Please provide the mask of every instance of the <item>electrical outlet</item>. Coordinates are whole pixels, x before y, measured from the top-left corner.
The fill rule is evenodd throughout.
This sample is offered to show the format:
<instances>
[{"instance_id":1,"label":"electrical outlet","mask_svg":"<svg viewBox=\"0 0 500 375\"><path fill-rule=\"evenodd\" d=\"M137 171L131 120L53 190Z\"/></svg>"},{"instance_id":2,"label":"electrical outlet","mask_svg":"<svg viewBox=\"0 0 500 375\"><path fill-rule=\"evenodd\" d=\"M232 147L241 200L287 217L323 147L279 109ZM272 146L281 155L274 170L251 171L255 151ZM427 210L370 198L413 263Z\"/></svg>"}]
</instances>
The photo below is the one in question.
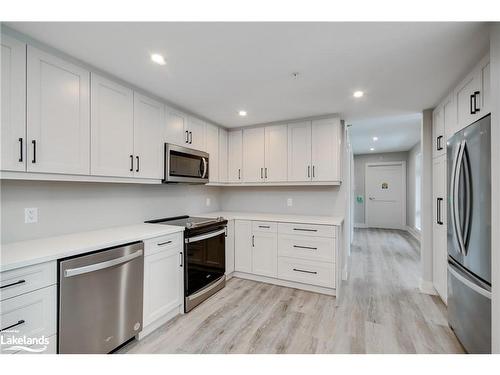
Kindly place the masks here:
<instances>
[{"instance_id":1,"label":"electrical outlet","mask_svg":"<svg viewBox=\"0 0 500 375\"><path fill-rule=\"evenodd\" d=\"M287 205L288 207L292 207L293 205L293 200L292 198L288 198L287 201Z\"/></svg>"},{"instance_id":2,"label":"electrical outlet","mask_svg":"<svg viewBox=\"0 0 500 375\"><path fill-rule=\"evenodd\" d=\"M37 223L38 221L38 209L36 208L25 208L25 223Z\"/></svg>"},{"instance_id":3,"label":"electrical outlet","mask_svg":"<svg viewBox=\"0 0 500 375\"><path fill-rule=\"evenodd\" d=\"M211 199L207 197L206 200L206 205L208 208L211 204Z\"/></svg>"}]
</instances>

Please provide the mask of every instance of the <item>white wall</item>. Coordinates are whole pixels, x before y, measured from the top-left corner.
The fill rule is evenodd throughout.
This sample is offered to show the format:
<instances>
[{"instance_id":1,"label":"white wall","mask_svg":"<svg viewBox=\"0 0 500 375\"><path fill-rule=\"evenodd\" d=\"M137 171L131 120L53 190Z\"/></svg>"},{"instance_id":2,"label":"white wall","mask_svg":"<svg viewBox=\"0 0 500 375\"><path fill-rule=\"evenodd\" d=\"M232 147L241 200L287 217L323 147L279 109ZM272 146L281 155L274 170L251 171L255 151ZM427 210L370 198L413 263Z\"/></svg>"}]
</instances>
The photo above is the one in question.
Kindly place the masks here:
<instances>
[{"instance_id":1,"label":"white wall","mask_svg":"<svg viewBox=\"0 0 500 375\"><path fill-rule=\"evenodd\" d=\"M39 238L74 232L98 229L114 226L133 224L149 219L220 210L220 188L191 185L153 185L61 182L26 181L12 181L2 180L1 185L1 237L2 243ZM24 208L37 207L39 217L37 224L24 224ZM206 206L206 197L211 198L211 207Z\"/></svg>"},{"instance_id":2,"label":"white wall","mask_svg":"<svg viewBox=\"0 0 500 375\"><path fill-rule=\"evenodd\" d=\"M354 155L354 179L355 183L354 192L354 224L365 224L365 164L369 163L382 162L403 161L408 162L408 152L392 152L390 153L364 154L358 155ZM359 204L356 200L357 196L363 196L363 202Z\"/></svg>"},{"instance_id":3,"label":"white wall","mask_svg":"<svg viewBox=\"0 0 500 375\"><path fill-rule=\"evenodd\" d=\"M416 201L416 166L417 156L420 152L421 145L419 141L412 149L408 151L407 176L407 226L416 233L421 232L415 227Z\"/></svg>"}]
</instances>

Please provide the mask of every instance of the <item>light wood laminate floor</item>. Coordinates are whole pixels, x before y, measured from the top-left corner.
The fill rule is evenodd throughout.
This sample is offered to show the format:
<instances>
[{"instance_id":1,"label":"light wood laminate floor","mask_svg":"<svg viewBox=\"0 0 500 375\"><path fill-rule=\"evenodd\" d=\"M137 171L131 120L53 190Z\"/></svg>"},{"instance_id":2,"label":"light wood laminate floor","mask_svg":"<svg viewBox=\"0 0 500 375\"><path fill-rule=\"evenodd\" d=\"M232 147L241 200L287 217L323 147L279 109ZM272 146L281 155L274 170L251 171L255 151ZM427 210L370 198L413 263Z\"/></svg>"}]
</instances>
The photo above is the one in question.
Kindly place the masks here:
<instances>
[{"instance_id":1,"label":"light wood laminate floor","mask_svg":"<svg viewBox=\"0 0 500 375\"><path fill-rule=\"evenodd\" d=\"M340 306L336 307L334 297L235 278L229 280L225 288L188 314L175 318L140 342L134 341L121 349L119 353L463 353L462 348L447 324L446 307L438 297L421 294L418 289L419 273L419 253L417 241L404 231L373 229L356 229L352 251L349 280L344 284L344 293Z\"/></svg>"}]
</instances>

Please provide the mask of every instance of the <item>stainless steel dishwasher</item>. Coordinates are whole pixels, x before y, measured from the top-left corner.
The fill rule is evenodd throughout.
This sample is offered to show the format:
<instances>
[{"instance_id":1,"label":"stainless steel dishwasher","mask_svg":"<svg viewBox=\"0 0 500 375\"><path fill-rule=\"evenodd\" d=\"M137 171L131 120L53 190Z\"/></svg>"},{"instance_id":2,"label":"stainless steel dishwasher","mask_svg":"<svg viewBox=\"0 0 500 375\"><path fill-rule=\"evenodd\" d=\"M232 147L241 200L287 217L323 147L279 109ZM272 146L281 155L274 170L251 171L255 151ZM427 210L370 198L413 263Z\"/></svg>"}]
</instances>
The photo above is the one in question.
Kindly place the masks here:
<instances>
[{"instance_id":1,"label":"stainless steel dishwasher","mask_svg":"<svg viewBox=\"0 0 500 375\"><path fill-rule=\"evenodd\" d=\"M143 293L143 242L138 242L85 255L59 261L59 312L58 353L109 353L122 344L137 335L142 329Z\"/></svg>"}]
</instances>

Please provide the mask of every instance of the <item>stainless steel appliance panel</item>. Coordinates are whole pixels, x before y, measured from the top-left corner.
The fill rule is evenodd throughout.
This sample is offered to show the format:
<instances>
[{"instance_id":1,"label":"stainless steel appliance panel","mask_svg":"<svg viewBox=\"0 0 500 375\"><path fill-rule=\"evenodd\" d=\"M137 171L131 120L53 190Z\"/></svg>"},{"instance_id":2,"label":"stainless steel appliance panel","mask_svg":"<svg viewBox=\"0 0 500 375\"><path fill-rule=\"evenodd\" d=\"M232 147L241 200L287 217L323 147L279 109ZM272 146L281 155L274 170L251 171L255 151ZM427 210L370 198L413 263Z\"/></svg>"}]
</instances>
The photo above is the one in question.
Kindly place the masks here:
<instances>
[{"instance_id":1,"label":"stainless steel appliance panel","mask_svg":"<svg viewBox=\"0 0 500 375\"><path fill-rule=\"evenodd\" d=\"M491 186L490 117L489 115L454 135L448 142L448 195L449 199L448 210L448 254L465 268L484 281L491 284Z\"/></svg>"},{"instance_id":2,"label":"stainless steel appliance panel","mask_svg":"<svg viewBox=\"0 0 500 375\"><path fill-rule=\"evenodd\" d=\"M164 149L165 155L164 174L164 178L163 182L168 183L195 183L204 184L209 182L209 155L208 153L179 146L166 143Z\"/></svg>"},{"instance_id":3,"label":"stainless steel appliance panel","mask_svg":"<svg viewBox=\"0 0 500 375\"><path fill-rule=\"evenodd\" d=\"M59 261L59 338L58 347L59 353L87 353L91 354L108 353L120 345L137 335L142 329L143 293L143 242L131 244L65 260Z\"/></svg>"}]
</instances>

